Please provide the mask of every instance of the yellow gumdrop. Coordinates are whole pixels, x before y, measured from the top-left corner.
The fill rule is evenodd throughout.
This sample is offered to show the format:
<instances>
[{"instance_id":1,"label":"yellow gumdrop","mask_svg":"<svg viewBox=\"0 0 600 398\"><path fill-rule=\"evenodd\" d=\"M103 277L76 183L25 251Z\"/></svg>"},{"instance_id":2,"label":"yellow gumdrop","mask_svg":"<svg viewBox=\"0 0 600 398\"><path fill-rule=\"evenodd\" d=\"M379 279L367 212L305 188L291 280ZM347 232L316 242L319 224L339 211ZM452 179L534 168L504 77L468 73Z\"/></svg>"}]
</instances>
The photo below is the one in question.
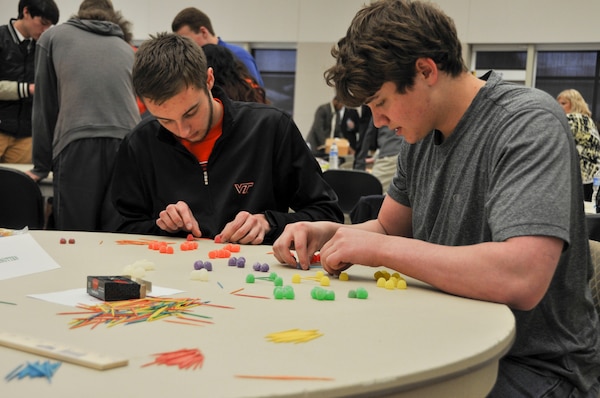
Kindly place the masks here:
<instances>
[{"instance_id":1,"label":"yellow gumdrop","mask_svg":"<svg viewBox=\"0 0 600 398\"><path fill-rule=\"evenodd\" d=\"M385 288L391 290L395 288L395 285L393 281L391 280L389 280L385 282Z\"/></svg>"},{"instance_id":2,"label":"yellow gumdrop","mask_svg":"<svg viewBox=\"0 0 600 398\"><path fill-rule=\"evenodd\" d=\"M400 279L402 279L401 275L397 272L395 272L390 276L393 277L394 277L399 280Z\"/></svg>"},{"instance_id":3,"label":"yellow gumdrop","mask_svg":"<svg viewBox=\"0 0 600 398\"><path fill-rule=\"evenodd\" d=\"M349 276L346 272L342 272L341 274L340 272L339 279L341 281L347 281L349 280Z\"/></svg>"},{"instance_id":4,"label":"yellow gumdrop","mask_svg":"<svg viewBox=\"0 0 600 398\"><path fill-rule=\"evenodd\" d=\"M407 289L407 284L405 280L404 279L400 279L402 280L399 280L396 286L399 289Z\"/></svg>"},{"instance_id":5,"label":"yellow gumdrop","mask_svg":"<svg viewBox=\"0 0 600 398\"><path fill-rule=\"evenodd\" d=\"M377 287L385 287L386 283L386 281L384 277L380 277L377 281Z\"/></svg>"},{"instance_id":6,"label":"yellow gumdrop","mask_svg":"<svg viewBox=\"0 0 600 398\"><path fill-rule=\"evenodd\" d=\"M294 274L292 277L292 283L301 283L301 278L300 274Z\"/></svg>"},{"instance_id":7,"label":"yellow gumdrop","mask_svg":"<svg viewBox=\"0 0 600 398\"><path fill-rule=\"evenodd\" d=\"M383 275L381 271L376 271L374 274L374 279L377 280L382 277L383 277Z\"/></svg>"},{"instance_id":8,"label":"yellow gumdrop","mask_svg":"<svg viewBox=\"0 0 600 398\"><path fill-rule=\"evenodd\" d=\"M390 273L386 271L382 271L382 276L387 280L389 280L390 276Z\"/></svg>"},{"instance_id":9,"label":"yellow gumdrop","mask_svg":"<svg viewBox=\"0 0 600 398\"><path fill-rule=\"evenodd\" d=\"M133 263L132 265L135 266L141 266L146 270L155 270L155 266L153 262L149 261L150 260L142 259L144 260L139 260Z\"/></svg>"},{"instance_id":10,"label":"yellow gumdrop","mask_svg":"<svg viewBox=\"0 0 600 398\"><path fill-rule=\"evenodd\" d=\"M395 286L397 284L398 280L399 279L394 276L392 276L387 280L390 282Z\"/></svg>"},{"instance_id":11,"label":"yellow gumdrop","mask_svg":"<svg viewBox=\"0 0 600 398\"><path fill-rule=\"evenodd\" d=\"M330 281L329 277L325 276L322 276L320 280L320 285L323 286L328 286L330 285Z\"/></svg>"},{"instance_id":12,"label":"yellow gumdrop","mask_svg":"<svg viewBox=\"0 0 600 398\"><path fill-rule=\"evenodd\" d=\"M131 273L132 278L141 278L145 275L146 271L144 267L140 266L134 266Z\"/></svg>"},{"instance_id":13,"label":"yellow gumdrop","mask_svg":"<svg viewBox=\"0 0 600 398\"><path fill-rule=\"evenodd\" d=\"M190 279L195 280L203 280L204 278L204 273L201 272L201 270L192 270L190 274Z\"/></svg>"},{"instance_id":14,"label":"yellow gumdrop","mask_svg":"<svg viewBox=\"0 0 600 398\"><path fill-rule=\"evenodd\" d=\"M322 271L317 271L315 275L316 278L319 279L323 277L324 276L324 272Z\"/></svg>"},{"instance_id":15,"label":"yellow gumdrop","mask_svg":"<svg viewBox=\"0 0 600 398\"><path fill-rule=\"evenodd\" d=\"M131 276L133 273L134 266L132 264L128 264L130 265L127 265L123 268L122 275L129 276Z\"/></svg>"}]
</instances>

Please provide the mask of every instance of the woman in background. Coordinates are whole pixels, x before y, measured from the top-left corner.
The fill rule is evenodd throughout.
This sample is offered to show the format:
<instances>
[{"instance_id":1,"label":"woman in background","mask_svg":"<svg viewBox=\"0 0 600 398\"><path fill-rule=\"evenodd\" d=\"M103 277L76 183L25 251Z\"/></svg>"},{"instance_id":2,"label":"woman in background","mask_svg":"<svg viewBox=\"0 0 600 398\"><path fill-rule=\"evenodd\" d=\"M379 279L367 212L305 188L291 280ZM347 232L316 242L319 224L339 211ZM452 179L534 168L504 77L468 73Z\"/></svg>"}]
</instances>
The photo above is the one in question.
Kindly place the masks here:
<instances>
[{"instance_id":1,"label":"woman in background","mask_svg":"<svg viewBox=\"0 0 600 398\"><path fill-rule=\"evenodd\" d=\"M567 116L570 127L573 134L580 157L580 164L585 200L590 201L592 197L593 185L593 178L600 168L600 137L595 123L591 117L591 112L587 104L581 94L576 89L570 89L562 91L557 97L557 100L564 110Z\"/></svg>"},{"instance_id":2,"label":"woman in background","mask_svg":"<svg viewBox=\"0 0 600 398\"><path fill-rule=\"evenodd\" d=\"M236 58L234 54L226 47L213 44L207 44L202 47L207 59L208 66L213 68L215 79L215 84L223 89L230 99L236 101L267 103L265 91L250 74L244 64Z\"/></svg>"}]
</instances>

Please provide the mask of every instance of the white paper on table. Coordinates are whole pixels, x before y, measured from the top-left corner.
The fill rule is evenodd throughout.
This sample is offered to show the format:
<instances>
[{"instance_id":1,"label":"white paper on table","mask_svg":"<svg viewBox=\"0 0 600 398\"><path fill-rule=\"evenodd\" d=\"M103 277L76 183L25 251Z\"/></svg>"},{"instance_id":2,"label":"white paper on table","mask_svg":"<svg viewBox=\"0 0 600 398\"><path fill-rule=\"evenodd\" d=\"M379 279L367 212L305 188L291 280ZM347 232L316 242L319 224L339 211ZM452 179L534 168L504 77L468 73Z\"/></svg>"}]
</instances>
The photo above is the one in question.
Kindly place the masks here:
<instances>
[{"instance_id":1,"label":"white paper on table","mask_svg":"<svg viewBox=\"0 0 600 398\"><path fill-rule=\"evenodd\" d=\"M60 267L54 260L38 243L29 233L15 235L0 238L0 280L56 269Z\"/></svg>"},{"instance_id":2,"label":"white paper on table","mask_svg":"<svg viewBox=\"0 0 600 398\"><path fill-rule=\"evenodd\" d=\"M88 294L86 288L77 288L58 292L39 294L29 294L28 297L34 298L58 304L75 307L79 304L88 305L95 305L104 302ZM156 286L152 286L152 292L147 296L157 297L174 295L183 292L183 291L175 289Z\"/></svg>"}]
</instances>

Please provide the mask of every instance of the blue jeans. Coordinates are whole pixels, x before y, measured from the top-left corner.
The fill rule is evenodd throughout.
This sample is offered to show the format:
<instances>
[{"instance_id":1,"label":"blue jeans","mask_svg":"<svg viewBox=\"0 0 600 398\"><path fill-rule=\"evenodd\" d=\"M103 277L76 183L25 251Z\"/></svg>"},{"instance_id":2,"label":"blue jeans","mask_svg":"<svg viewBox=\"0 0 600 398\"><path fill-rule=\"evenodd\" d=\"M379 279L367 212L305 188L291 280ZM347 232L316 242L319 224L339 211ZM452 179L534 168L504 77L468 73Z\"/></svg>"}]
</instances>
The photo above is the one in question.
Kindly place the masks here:
<instances>
[{"instance_id":1,"label":"blue jeans","mask_svg":"<svg viewBox=\"0 0 600 398\"><path fill-rule=\"evenodd\" d=\"M500 365L496 384L488 396L488 398L594 398L600 398L600 380L588 391L586 392L579 390L567 380L559 377L554 377L536 372L530 368L506 358L500 360Z\"/></svg>"}]
</instances>

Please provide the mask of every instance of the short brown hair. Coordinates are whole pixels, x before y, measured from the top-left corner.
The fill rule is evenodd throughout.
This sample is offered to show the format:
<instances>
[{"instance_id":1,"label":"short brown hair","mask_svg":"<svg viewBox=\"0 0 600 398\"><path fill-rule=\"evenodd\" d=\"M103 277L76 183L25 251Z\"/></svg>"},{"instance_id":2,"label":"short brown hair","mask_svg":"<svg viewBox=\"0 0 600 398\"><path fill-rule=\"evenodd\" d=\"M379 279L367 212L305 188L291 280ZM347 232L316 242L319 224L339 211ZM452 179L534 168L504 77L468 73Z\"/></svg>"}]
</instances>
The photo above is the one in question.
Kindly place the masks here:
<instances>
[{"instance_id":1,"label":"short brown hair","mask_svg":"<svg viewBox=\"0 0 600 398\"><path fill-rule=\"evenodd\" d=\"M143 42L136 53L132 72L134 89L139 97L143 99L148 99L159 104L173 97L188 87L196 87L208 91L207 84L207 62L203 50L192 39L171 33L160 33Z\"/></svg>"},{"instance_id":2,"label":"short brown hair","mask_svg":"<svg viewBox=\"0 0 600 398\"><path fill-rule=\"evenodd\" d=\"M210 18L203 12L198 9L193 7L189 7L184 9L177 14L174 19L172 23L172 31L176 32L184 26L188 26L193 32L198 33L200 29L203 25L213 36L215 35Z\"/></svg>"},{"instance_id":3,"label":"short brown hair","mask_svg":"<svg viewBox=\"0 0 600 398\"><path fill-rule=\"evenodd\" d=\"M437 65L439 69L453 76L457 76L467 70L462 55L462 50L453 20L432 3L419 1L403 0L380 0L360 10L354 18L346 34L331 51L337 63L324 73L327 84L336 88L336 92L344 104L351 106L358 106L364 103L378 91L385 82L394 82L399 93L403 93L414 85L415 63L418 58L431 58Z\"/></svg>"}]
</instances>

